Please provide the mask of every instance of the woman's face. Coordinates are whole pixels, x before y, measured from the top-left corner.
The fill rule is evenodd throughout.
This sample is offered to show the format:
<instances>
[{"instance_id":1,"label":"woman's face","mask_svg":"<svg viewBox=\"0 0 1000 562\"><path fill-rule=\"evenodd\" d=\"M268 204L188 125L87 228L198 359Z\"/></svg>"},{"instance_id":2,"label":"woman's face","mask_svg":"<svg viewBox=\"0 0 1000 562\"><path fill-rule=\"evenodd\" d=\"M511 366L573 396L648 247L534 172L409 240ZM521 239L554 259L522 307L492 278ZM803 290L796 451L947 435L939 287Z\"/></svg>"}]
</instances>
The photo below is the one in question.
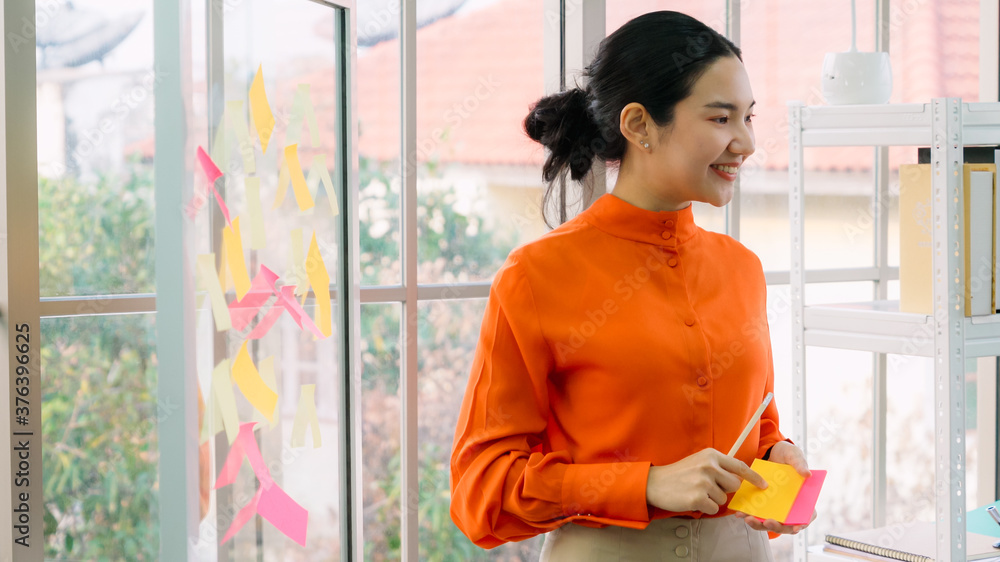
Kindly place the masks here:
<instances>
[{"instance_id":1,"label":"woman's face","mask_svg":"<svg viewBox=\"0 0 1000 562\"><path fill-rule=\"evenodd\" d=\"M648 183L656 192L649 194L672 210L686 207L690 201L700 201L720 207L732 200L738 169L755 150L755 138L750 118L754 102L748 76L742 63L737 57L723 57L712 64L696 82L690 95L675 106L673 123L660 128L650 154L651 159L646 171L653 176Z\"/></svg>"}]
</instances>

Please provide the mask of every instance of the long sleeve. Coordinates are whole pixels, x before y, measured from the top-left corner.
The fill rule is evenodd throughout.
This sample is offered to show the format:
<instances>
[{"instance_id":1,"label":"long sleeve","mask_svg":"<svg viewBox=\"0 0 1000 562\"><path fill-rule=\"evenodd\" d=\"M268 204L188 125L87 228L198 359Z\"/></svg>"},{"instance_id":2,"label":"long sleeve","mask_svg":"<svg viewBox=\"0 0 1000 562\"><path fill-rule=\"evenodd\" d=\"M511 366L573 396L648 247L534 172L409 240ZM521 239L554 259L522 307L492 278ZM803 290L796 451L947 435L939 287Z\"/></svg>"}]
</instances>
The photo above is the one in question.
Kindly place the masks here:
<instances>
[{"instance_id":1,"label":"long sleeve","mask_svg":"<svg viewBox=\"0 0 1000 562\"><path fill-rule=\"evenodd\" d=\"M451 462L452 517L457 526L477 545L490 548L506 542L526 539L574 520L592 524L611 524L639 528L647 526L650 513L645 500L645 487L650 463L629 459L611 459L606 463L574 464L567 450L549 450L544 431L551 418L549 407L549 375L555 363L540 326L531 289L513 254L494 280L458 422Z\"/></svg>"}]
</instances>

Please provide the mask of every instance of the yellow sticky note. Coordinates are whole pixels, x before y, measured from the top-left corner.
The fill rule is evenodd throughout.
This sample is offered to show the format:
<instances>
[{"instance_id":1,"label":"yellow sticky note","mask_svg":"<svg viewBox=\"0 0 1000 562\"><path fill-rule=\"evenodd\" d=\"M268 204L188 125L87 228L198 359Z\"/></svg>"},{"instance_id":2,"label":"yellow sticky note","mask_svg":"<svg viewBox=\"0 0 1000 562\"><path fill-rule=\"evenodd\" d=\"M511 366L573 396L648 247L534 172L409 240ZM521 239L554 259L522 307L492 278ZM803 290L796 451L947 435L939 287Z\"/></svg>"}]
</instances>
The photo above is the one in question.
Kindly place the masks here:
<instances>
[{"instance_id":1,"label":"yellow sticky note","mask_svg":"<svg viewBox=\"0 0 1000 562\"><path fill-rule=\"evenodd\" d=\"M215 273L215 254L203 254L196 257L198 284L208 292L214 316L217 331L224 331L231 328L231 319L228 307L218 278Z\"/></svg>"},{"instance_id":2,"label":"yellow sticky note","mask_svg":"<svg viewBox=\"0 0 1000 562\"><path fill-rule=\"evenodd\" d=\"M261 360L258 364L258 370L262 381L268 388L277 395L277 386L274 368L274 357L270 356ZM254 421L261 423L267 422L270 427L274 427L279 417L280 404L280 400L276 400L273 413L270 419L265 418L259 411L254 411Z\"/></svg>"},{"instance_id":3,"label":"yellow sticky note","mask_svg":"<svg viewBox=\"0 0 1000 562\"><path fill-rule=\"evenodd\" d=\"M789 465L755 459L750 468L761 475L768 483L768 487L763 490L744 480L728 506L731 509L766 519L773 519L779 521L784 521L792 507L805 479L800 475Z\"/></svg>"},{"instance_id":4,"label":"yellow sticky note","mask_svg":"<svg viewBox=\"0 0 1000 562\"><path fill-rule=\"evenodd\" d=\"M235 134L235 139L238 144L238 149L243 159L244 165L244 173L249 174L255 173L255 162L253 146L249 135L247 123L244 111L244 105L242 100L233 100L227 102L225 112L226 121Z\"/></svg>"},{"instance_id":5,"label":"yellow sticky note","mask_svg":"<svg viewBox=\"0 0 1000 562\"><path fill-rule=\"evenodd\" d=\"M226 254L229 271L232 277L238 299L242 299L250 289L251 283L246 267L239 224L239 216L232 220L232 225L224 228L223 233L224 243L226 250Z\"/></svg>"},{"instance_id":6,"label":"yellow sticky note","mask_svg":"<svg viewBox=\"0 0 1000 562\"><path fill-rule=\"evenodd\" d=\"M290 446L295 448L304 446L304 438L307 421L310 424L313 441L313 448L319 448L321 445L321 439L320 430L315 405L315 384L301 385L300 398L293 424L290 441Z\"/></svg>"},{"instance_id":7,"label":"yellow sticky note","mask_svg":"<svg viewBox=\"0 0 1000 562\"><path fill-rule=\"evenodd\" d=\"M269 105L265 90L262 69L262 65L260 65L251 86L249 94L250 103L253 119L262 148L262 152L266 153L268 143L275 126L275 120Z\"/></svg>"},{"instance_id":8,"label":"yellow sticky note","mask_svg":"<svg viewBox=\"0 0 1000 562\"><path fill-rule=\"evenodd\" d=\"M304 122L308 125L311 136L311 143L314 148L318 148L320 144L319 131L314 109L310 96L310 84L299 84L293 101L289 123L286 138L286 144L298 144L302 128Z\"/></svg>"},{"instance_id":9,"label":"yellow sticky note","mask_svg":"<svg viewBox=\"0 0 1000 562\"><path fill-rule=\"evenodd\" d=\"M322 184L325 190L331 206L332 216L337 216L339 213L339 207L336 195L326 162L326 155L320 154L314 157L307 180L307 184L312 185L312 182L318 179Z\"/></svg>"},{"instance_id":10,"label":"yellow sticky note","mask_svg":"<svg viewBox=\"0 0 1000 562\"><path fill-rule=\"evenodd\" d=\"M282 161L280 168L278 183L275 200L272 207L276 209L283 203L287 190L290 179L288 165L286 161Z\"/></svg>"},{"instance_id":11,"label":"yellow sticky note","mask_svg":"<svg viewBox=\"0 0 1000 562\"><path fill-rule=\"evenodd\" d=\"M263 212L260 194L260 177L247 177L245 180L245 186L247 201L247 212L250 223L251 231L251 248L257 250L263 249L266 245L265 226L263 218Z\"/></svg>"},{"instance_id":12,"label":"yellow sticky note","mask_svg":"<svg viewBox=\"0 0 1000 562\"><path fill-rule=\"evenodd\" d=\"M254 408L272 422L277 399L277 394L265 384L253 363L247 348L247 342L244 342L232 365L232 376L234 381Z\"/></svg>"},{"instance_id":13,"label":"yellow sticky note","mask_svg":"<svg viewBox=\"0 0 1000 562\"><path fill-rule=\"evenodd\" d=\"M325 336L329 337L332 333L332 304L329 289L330 277L318 247L315 231L312 238L306 261L306 273L316 301L317 309L315 320L316 325Z\"/></svg>"},{"instance_id":14,"label":"yellow sticky note","mask_svg":"<svg viewBox=\"0 0 1000 562\"><path fill-rule=\"evenodd\" d=\"M237 413L234 393L232 387L229 359L225 359L217 365L213 372L213 391L215 395L215 407L220 411L230 445L234 442L239 432L239 419Z\"/></svg>"},{"instance_id":15,"label":"yellow sticky note","mask_svg":"<svg viewBox=\"0 0 1000 562\"><path fill-rule=\"evenodd\" d=\"M292 144L285 148L285 161L288 167L290 177L294 194L300 210L304 211L314 207L314 202L309 192L308 186L302 170L298 156L297 145Z\"/></svg>"}]
</instances>

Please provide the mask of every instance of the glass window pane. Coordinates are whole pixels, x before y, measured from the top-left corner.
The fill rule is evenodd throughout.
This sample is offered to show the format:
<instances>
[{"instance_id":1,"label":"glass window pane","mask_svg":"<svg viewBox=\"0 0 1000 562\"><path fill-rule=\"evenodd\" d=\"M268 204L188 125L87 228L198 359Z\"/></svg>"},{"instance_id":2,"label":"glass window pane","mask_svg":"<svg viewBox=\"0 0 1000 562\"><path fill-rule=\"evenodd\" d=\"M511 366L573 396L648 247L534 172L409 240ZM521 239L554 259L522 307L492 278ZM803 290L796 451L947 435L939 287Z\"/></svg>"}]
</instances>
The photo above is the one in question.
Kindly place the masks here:
<instances>
[{"instance_id":1,"label":"glass window pane","mask_svg":"<svg viewBox=\"0 0 1000 562\"><path fill-rule=\"evenodd\" d=\"M221 33L192 33L191 87L189 91L188 172L196 193L209 193L198 148L202 148L225 175L214 184L224 199L229 220L213 195L185 202L184 238L190 269L185 280L197 327L189 348L207 410L198 436L210 459L201 468L211 475L210 511L199 527L198 556L209 558L220 552L234 560L315 560L339 556L342 542L340 468L345 462L339 451L344 358L343 220L349 219L341 205L346 175L343 61L346 55L343 11L308 0L231 3L211 14L223 22ZM264 466L242 463L235 475L222 471L230 454L238 456L258 448ZM223 60L210 84L195 68L207 54L206 60ZM217 330L217 321L226 322L226 312L214 313L212 286L223 293L230 327ZM285 502L280 517L267 507L278 500ZM199 44L207 36L222 38L223 45ZM204 6L194 2L191 14L204 17Z\"/></svg>"},{"instance_id":2,"label":"glass window pane","mask_svg":"<svg viewBox=\"0 0 1000 562\"><path fill-rule=\"evenodd\" d=\"M359 135L360 235L360 265L363 285L392 285L401 283L400 181L400 117L401 95L400 88L399 3L357 2L358 51L357 56L357 113Z\"/></svg>"},{"instance_id":3,"label":"glass window pane","mask_svg":"<svg viewBox=\"0 0 1000 562\"><path fill-rule=\"evenodd\" d=\"M606 27L608 35L630 20L645 13L664 10L676 11L686 14L699 20L721 33L725 33L726 21L726 3L722 0L718 0L695 2L688 0L616 0L606 2Z\"/></svg>"},{"instance_id":4,"label":"glass window pane","mask_svg":"<svg viewBox=\"0 0 1000 562\"><path fill-rule=\"evenodd\" d=\"M419 328L422 340L435 343L422 352L419 376L419 405L420 559L512 561L535 562L539 557L543 536L517 543L509 543L490 550L483 550L473 544L456 528L449 515L450 501L449 475L450 458L456 424L472 364L486 302L482 299L421 302L419 308Z\"/></svg>"},{"instance_id":5,"label":"glass window pane","mask_svg":"<svg viewBox=\"0 0 1000 562\"><path fill-rule=\"evenodd\" d=\"M45 554L46 560L157 560L159 551L158 442L157 420L174 413L177 405L157 400L154 314L43 319L41 324L43 395L42 407Z\"/></svg>"},{"instance_id":6,"label":"glass window pane","mask_svg":"<svg viewBox=\"0 0 1000 562\"><path fill-rule=\"evenodd\" d=\"M37 78L39 192L40 295L55 296L153 292L153 197L152 188L153 134L153 89L160 79L153 67L152 0L128 1L122 0L36 3L38 61Z\"/></svg>"},{"instance_id":7,"label":"glass window pane","mask_svg":"<svg viewBox=\"0 0 1000 562\"><path fill-rule=\"evenodd\" d=\"M448 7L459 3L418 1L418 18L424 25L418 30L417 45L418 233L419 279L422 284L490 280L511 249L546 232L539 208L542 185L540 168L545 151L527 137L521 126L530 106L544 94L542 45L545 20L542 3L534 0L500 0L489 3L472 3L452 14Z\"/></svg>"},{"instance_id":8,"label":"glass window pane","mask_svg":"<svg viewBox=\"0 0 1000 562\"><path fill-rule=\"evenodd\" d=\"M400 430L401 417L400 396L400 329L400 304L367 304L361 306L361 357L363 365L361 382L362 504L365 545L364 550L365 560L384 561L401 559L401 486L402 478Z\"/></svg>"},{"instance_id":9,"label":"glass window pane","mask_svg":"<svg viewBox=\"0 0 1000 562\"><path fill-rule=\"evenodd\" d=\"M760 256L765 270L787 270L790 266L790 228L788 214L788 100L799 100L808 105L824 104L820 79L825 53L849 50L851 34L850 10L838 5L816 4L805 7L784 2L744 4L741 9L741 47L756 101L753 120L756 139L756 152L744 165L741 175L741 241ZM807 149L805 155L806 187L806 266L812 268L870 266L873 254L870 228L854 233L847 240L846 227L855 223L859 210L868 211L874 189L872 176L873 150L867 147ZM874 0L857 1L857 43L859 50L868 51L874 49ZM815 221L832 203L838 209L826 220ZM802 41L801 29L817 30L806 43Z\"/></svg>"}]
</instances>

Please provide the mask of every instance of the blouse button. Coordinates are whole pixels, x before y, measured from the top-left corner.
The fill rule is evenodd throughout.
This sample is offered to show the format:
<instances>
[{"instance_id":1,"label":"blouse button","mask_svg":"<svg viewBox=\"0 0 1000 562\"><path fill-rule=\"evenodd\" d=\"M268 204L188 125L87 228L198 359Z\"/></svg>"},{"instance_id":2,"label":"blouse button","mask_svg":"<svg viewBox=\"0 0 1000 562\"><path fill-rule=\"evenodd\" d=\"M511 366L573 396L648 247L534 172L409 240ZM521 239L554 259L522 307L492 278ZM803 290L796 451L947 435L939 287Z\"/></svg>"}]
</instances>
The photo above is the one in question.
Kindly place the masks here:
<instances>
[{"instance_id":1,"label":"blouse button","mask_svg":"<svg viewBox=\"0 0 1000 562\"><path fill-rule=\"evenodd\" d=\"M689 326L689 327L694 325L696 321L694 317L689 317L684 320L685 325Z\"/></svg>"},{"instance_id":2,"label":"blouse button","mask_svg":"<svg viewBox=\"0 0 1000 562\"><path fill-rule=\"evenodd\" d=\"M665 226L669 228L673 227L675 223L674 222L673 220L666 220L665 222Z\"/></svg>"},{"instance_id":3,"label":"blouse button","mask_svg":"<svg viewBox=\"0 0 1000 562\"><path fill-rule=\"evenodd\" d=\"M707 385L708 381L707 377L701 376L697 379L697 381L698 385L703 387Z\"/></svg>"},{"instance_id":4,"label":"blouse button","mask_svg":"<svg viewBox=\"0 0 1000 562\"><path fill-rule=\"evenodd\" d=\"M664 231L661 235L663 239L668 240L674 235L672 233L668 231Z\"/></svg>"},{"instance_id":5,"label":"blouse button","mask_svg":"<svg viewBox=\"0 0 1000 562\"><path fill-rule=\"evenodd\" d=\"M673 257L669 259L667 263L669 267L676 267L678 263L677 259Z\"/></svg>"},{"instance_id":6,"label":"blouse button","mask_svg":"<svg viewBox=\"0 0 1000 562\"><path fill-rule=\"evenodd\" d=\"M686 557L688 555L689 551L688 547L684 545L679 545L681 546L676 547L675 552L676 556L682 558Z\"/></svg>"},{"instance_id":7,"label":"blouse button","mask_svg":"<svg viewBox=\"0 0 1000 562\"><path fill-rule=\"evenodd\" d=\"M680 526L675 529L675 533L678 538L684 538L688 536L689 531L687 527L688 526Z\"/></svg>"}]
</instances>

